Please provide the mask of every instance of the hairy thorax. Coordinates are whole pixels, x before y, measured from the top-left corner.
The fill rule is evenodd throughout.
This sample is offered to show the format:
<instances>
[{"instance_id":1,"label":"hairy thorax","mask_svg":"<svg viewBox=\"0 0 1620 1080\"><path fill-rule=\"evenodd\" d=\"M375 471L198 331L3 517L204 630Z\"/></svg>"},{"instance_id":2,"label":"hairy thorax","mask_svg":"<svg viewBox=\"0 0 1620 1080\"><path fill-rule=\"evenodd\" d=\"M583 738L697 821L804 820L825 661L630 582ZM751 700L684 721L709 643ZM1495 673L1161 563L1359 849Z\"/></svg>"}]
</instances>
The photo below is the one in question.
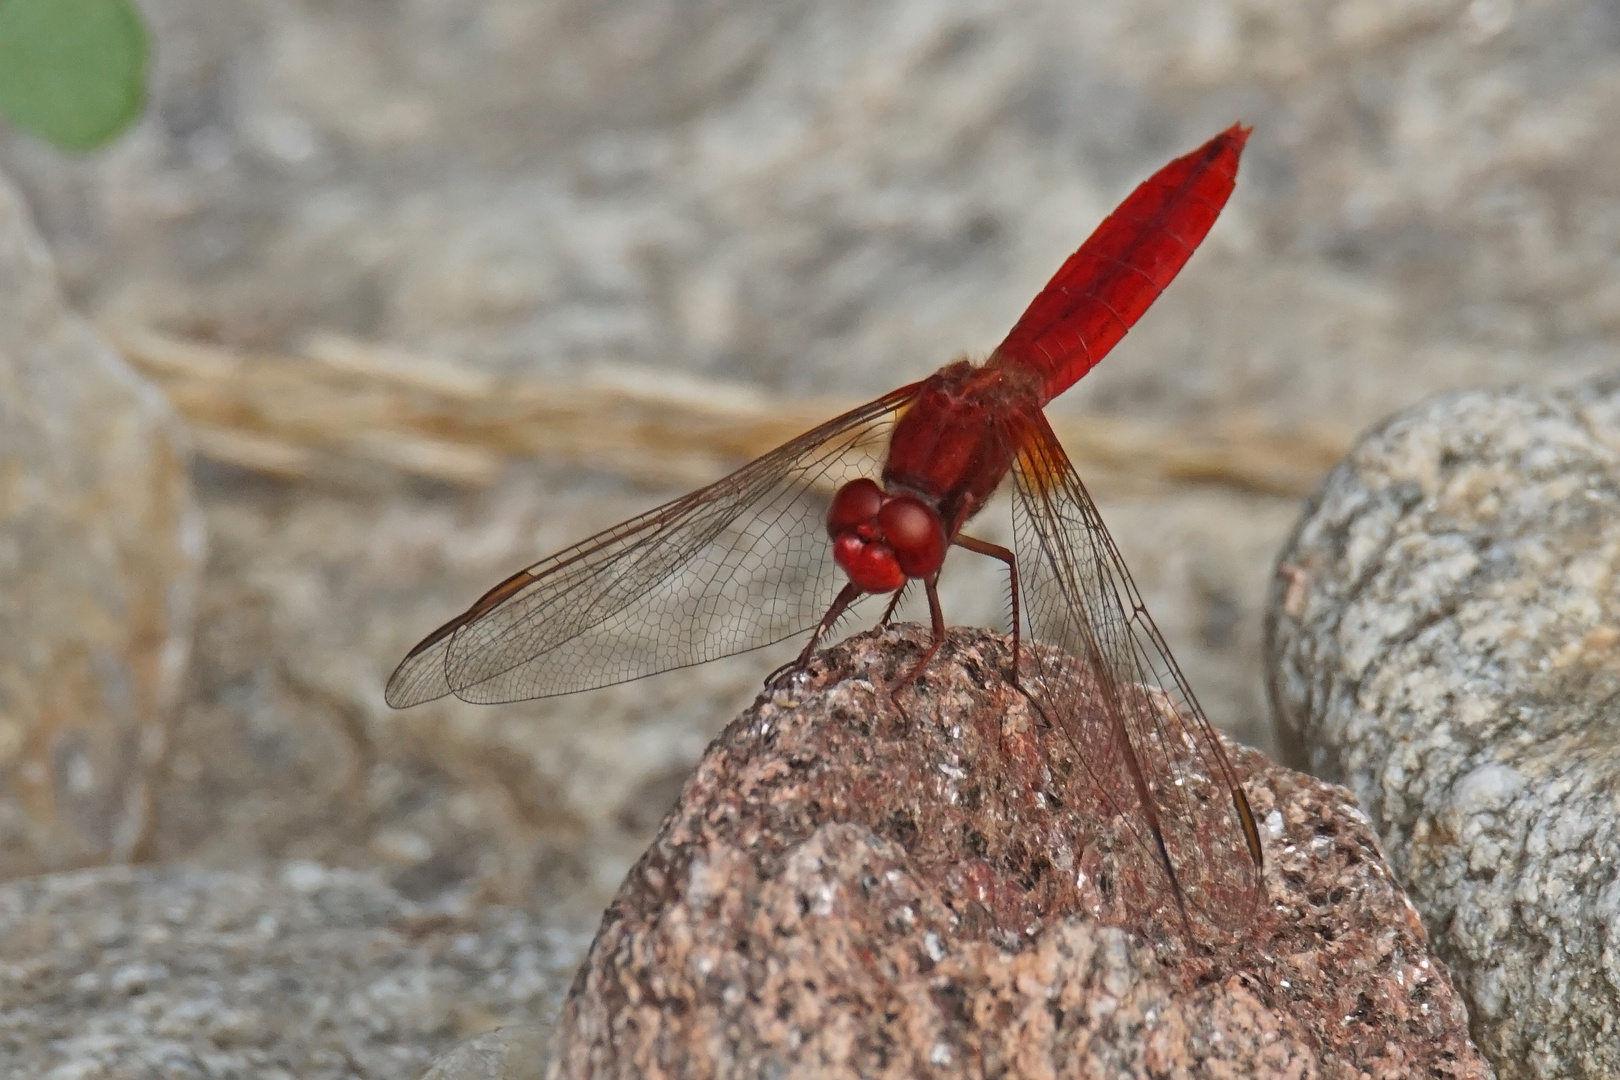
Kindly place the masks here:
<instances>
[{"instance_id":1,"label":"hairy thorax","mask_svg":"<svg viewBox=\"0 0 1620 1080\"><path fill-rule=\"evenodd\" d=\"M947 534L952 536L984 506L1006 475L1032 423L1040 423L1040 383L1022 370L997 365L994 360L981 366L964 359L947 365L923 382L913 403L899 420L891 438L889 456L882 476L885 489L913 493L937 508Z\"/></svg>"}]
</instances>

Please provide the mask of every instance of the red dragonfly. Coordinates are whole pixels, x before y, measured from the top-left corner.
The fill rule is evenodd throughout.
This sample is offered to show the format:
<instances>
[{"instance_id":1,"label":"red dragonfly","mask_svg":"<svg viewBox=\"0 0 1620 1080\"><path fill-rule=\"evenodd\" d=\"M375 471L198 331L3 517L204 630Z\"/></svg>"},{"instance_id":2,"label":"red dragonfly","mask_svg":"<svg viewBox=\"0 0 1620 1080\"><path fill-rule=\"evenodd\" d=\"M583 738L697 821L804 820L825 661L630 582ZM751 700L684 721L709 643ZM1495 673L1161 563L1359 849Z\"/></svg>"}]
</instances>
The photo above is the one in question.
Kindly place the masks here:
<instances>
[{"instance_id":1,"label":"red dragonfly","mask_svg":"<svg viewBox=\"0 0 1620 1080\"><path fill-rule=\"evenodd\" d=\"M1262 855L1252 810L1220 743L1150 618L1108 531L1041 410L1115 346L1187 262L1231 194L1249 129L1236 124L1142 183L1065 263L983 364L957 359L929 377L840 415L710 485L604 531L510 576L411 650L387 683L386 701L402 708L452 693L471 702L503 702L574 693L750 650L814 628L800 663L852 604L871 595L890 594L890 613L910 582L921 581L932 617L933 645L910 677L921 671L944 640L945 622L936 587L946 552L953 545L1001 560L1010 570L1015 680L1047 722L1074 740L1102 804L1126 816L1190 930L1189 907L1220 926L1253 909ZM1015 552L962 532L1011 472ZM870 477L872 458L887 445L878 481Z\"/></svg>"}]
</instances>

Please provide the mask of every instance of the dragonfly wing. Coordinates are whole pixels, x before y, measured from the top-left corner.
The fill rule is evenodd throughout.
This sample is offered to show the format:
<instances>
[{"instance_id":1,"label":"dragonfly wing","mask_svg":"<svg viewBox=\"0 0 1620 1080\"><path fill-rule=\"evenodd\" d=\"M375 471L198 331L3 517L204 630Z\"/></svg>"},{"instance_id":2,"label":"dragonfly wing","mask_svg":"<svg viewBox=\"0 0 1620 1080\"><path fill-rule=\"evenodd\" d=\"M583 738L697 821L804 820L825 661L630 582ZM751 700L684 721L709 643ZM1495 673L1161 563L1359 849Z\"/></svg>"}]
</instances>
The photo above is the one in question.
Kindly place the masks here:
<instances>
[{"instance_id":1,"label":"dragonfly wing","mask_svg":"<svg viewBox=\"0 0 1620 1080\"><path fill-rule=\"evenodd\" d=\"M916 392L910 385L823 424L710 485L595 535L513 575L416 647L392 674L385 691L389 705L404 707L452 693L470 702L489 703L547 697L605 686L750 650L781 640L815 625L830 605L840 585L824 528L826 499L844 481L876 472L895 418Z\"/></svg>"},{"instance_id":2,"label":"dragonfly wing","mask_svg":"<svg viewBox=\"0 0 1620 1080\"><path fill-rule=\"evenodd\" d=\"M1120 902L1126 906L1169 900L1203 930L1238 931L1258 912L1260 843L1245 794L1212 726L1205 717L1146 608L1113 541L1057 439L1042 419L1025 439L1015 467L1014 529L1023 610L1032 642L1022 650L1019 676L1043 720L1068 735L1081 765L1078 789L1100 820L1121 823L1135 839L1116 848Z\"/></svg>"}]
</instances>

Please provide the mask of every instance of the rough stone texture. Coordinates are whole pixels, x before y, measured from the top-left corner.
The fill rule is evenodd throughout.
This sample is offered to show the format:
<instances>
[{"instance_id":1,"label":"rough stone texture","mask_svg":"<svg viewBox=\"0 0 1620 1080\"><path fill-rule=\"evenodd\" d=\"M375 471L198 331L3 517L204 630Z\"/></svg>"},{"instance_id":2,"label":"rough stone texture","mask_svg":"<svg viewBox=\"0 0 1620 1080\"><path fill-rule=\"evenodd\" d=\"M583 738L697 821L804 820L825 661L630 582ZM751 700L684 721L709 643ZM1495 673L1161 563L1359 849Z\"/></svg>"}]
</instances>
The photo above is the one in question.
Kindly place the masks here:
<instances>
[{"instance_id":1,"label":"rough stone texture","mask_svg":"<svg viewBox=\"0 0 1620 1080\"><path fill-rule=\"evenodd\" d=\"M544 1070L551 1029L549 1025L536 1024L505 1027L473 1037L439 1058L419 1080L537 1080Z\"/></svg>"},{"instance_id":2,"label":"rough stone texture","mask_svg":"<svg viewBox=\"0 0 1620 1080\"><path fill-rule=\"evenodd\" d=\"M1087 919L1087 910L1110 910L1107 861L1077 889L1056 847L1097 843L1106 823L1078 820L1061 788L1039 795L1031 787L1074 772L1073 744L1031 722L1022 698L997 675L1010 658L1003 638L956 630L923 676L894 699L890 689L914 664L927 636L911 627L852 638L769 691L712 745L651 848L626 878L576 979L556 1034L550 1077L875 1076L1491 1076L1464 1034L1465 1016L1442 968L1428 957L1421 923L1389 878L1364 819L1342 791L1276 767L1233 745L1271 853L1264 900L1238 934L1189 948L1169 907L1124 931Z\"/></svg>"},{"instance_id":3,"label":"rough stone texture","mask_svg":"<svg viewBox=\"0 0 1620 1080\"><path fill-rule=\"evenodd\" d=\"M201 551L201 530L176 425L163 400L68 308L57 286L51 260L15 190L0 176L0 878L134 856L153 828L149 772L162 750L187 651Z\"/></svg>"},{"instance_id":4,"label":"rough stone texture","mask_svg":"<svg viewBox=\"0 0 1620 1080\"><path fill-rule=\"evenodd\" d=\"M1396 418L1368 436L1318 494L1282 557L1269 631L1272 693L1295 752L1314 772L1347 783L1366 807L1468 1002L1474 1036L1504 1077L1612 1077L1620 1074L1620 950L1620 758L1616 742L1620 680L1620 381L1611 377L1559 390L1477 391L1441 398Z\"/></svg>"},{"instance_id":5,"label":"rough stone texture","mask_svg":"<svg viewBox=\"0 0 1620 1080\"><path fill-rule=\"evenodd\" d=\"M513 1042L537 1055L533 1025L551 1020L588 937L578 931L515 910L427 908L410 903L371 876L292 862L272 871L246 873L114 868L45 876L0 886L0 1075L58 1080L417 1080L434 1054L470 1033L512 1024Z\"/></svg>"}]
</instances>

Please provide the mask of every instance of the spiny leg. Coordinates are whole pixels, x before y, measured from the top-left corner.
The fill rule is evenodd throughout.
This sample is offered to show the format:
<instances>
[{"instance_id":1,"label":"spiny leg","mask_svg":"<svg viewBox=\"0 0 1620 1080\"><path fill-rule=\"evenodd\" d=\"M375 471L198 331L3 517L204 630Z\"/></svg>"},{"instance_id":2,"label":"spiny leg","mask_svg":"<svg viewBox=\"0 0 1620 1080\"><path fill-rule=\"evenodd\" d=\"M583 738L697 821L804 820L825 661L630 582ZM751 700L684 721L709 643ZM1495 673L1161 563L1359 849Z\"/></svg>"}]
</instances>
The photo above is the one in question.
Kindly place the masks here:
<instances>
[{"instance_id":1,"label":"spiny leg","mask_svg":"<svg viewBox=\"0 0 1620 1080\"><path fill-rule=\"evenodd\" d=\"M1012 638L1012 662L1010 683L1022 693L1019 673L1020 665L1020 605L1017 560L1015 554L1007 548L963 534L958 534L953 543L967 550L1002 561L1008 567L1011 608ZM1004 733L998 723L998 751L1005 759L1006 753Z\"/></svg>"},{"instance_id":2,"label":"spiny leg","mask_svg":"<svg viewBox=\"0 0 1620 1080\"><path fill-rule=\"evenodd\" d=\"M930 610L932 627L932 640L927 650L919 661L891 690L891 697L917 679L942 646L945 636L945 622L937 590L938 572L923 579Z\"/></svg>"},{"instance_id":3,"label":"spiny leg","mask_svg":"<svg viewBox=\"0 0 1620 1080\"><path fill-rule=\"evenodd\" d=\"M900 603L910 583L909 579L905 584L895 591L878 622L878 627L887 627Z\"/></svg>"},{"instance_id":4,"label":"spiny leg","mask_svg":"<svg viewBox=\"0 0 1620 1080\"><path fill-rule=\"evenodd\" d=\"M1001 561L1008 567L1011 605L1011 615L1013 648L1012 681L1014 686L1019 685L1021 631L1019 578L1016 556L1010 549L963 534L958 534L951 543L969 550Z\"/></svg>"},{"instance_id":5,"label":"spiny leg","mask_svg":"<svg viewBox=\"0 0 1620 1080\"><path fill-rule=\"evenodd\" d=\"M818 624L806 645L797 658L782 665L767 676L765 683L767 687L785 672L805 669L821 639L852 604L865 595L864 590L852 582L848 582L838 594Z\"/></svg>"}]
</instances>

